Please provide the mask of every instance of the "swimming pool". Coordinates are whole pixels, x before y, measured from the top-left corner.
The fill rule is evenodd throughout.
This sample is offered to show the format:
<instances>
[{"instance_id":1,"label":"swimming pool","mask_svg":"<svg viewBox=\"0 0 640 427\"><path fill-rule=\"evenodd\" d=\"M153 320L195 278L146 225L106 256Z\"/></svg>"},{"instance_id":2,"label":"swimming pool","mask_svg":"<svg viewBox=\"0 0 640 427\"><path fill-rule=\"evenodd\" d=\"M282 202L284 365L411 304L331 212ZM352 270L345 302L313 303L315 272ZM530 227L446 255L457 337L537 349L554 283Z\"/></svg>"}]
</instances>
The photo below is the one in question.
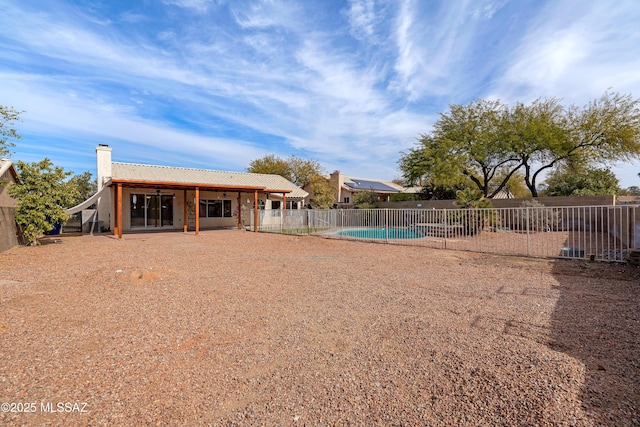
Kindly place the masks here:
<instances>
[{"instance_id":1,"label":"swimming pool","mask_svg":"<svg viewBox=\"0 0 640 427\"><path fill-rule=\"evenodd\" d=\"M340 230L332 233L330 233L339 236L367 239L415 239L424 237L424 235L418 232L401 228L382 228L384 227L376 228L367 227L365 228L352 228Z\"/></svg>"}]
</instances>

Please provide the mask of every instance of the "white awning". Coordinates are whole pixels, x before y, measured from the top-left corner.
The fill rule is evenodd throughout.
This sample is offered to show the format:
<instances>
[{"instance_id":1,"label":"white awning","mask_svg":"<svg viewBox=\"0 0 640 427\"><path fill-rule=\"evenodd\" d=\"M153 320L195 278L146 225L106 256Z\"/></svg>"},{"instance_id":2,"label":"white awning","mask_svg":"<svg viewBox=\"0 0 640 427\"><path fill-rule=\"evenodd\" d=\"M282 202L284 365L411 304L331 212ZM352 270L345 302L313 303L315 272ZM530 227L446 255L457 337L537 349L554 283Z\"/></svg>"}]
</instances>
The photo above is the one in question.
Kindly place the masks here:
<instances>
[{"instance_id":1,"label":"white awning","mask_svg":"<svg viewBox=\"0 0 640 427\"><path fill-rule=\"evenodd\" d=\"M104 191L110 187L104 186L102 189L83 202L71 208L65 210L65 213L69 215L74 214L83 210L94 204Z\"/></svg>"}]
</instances>

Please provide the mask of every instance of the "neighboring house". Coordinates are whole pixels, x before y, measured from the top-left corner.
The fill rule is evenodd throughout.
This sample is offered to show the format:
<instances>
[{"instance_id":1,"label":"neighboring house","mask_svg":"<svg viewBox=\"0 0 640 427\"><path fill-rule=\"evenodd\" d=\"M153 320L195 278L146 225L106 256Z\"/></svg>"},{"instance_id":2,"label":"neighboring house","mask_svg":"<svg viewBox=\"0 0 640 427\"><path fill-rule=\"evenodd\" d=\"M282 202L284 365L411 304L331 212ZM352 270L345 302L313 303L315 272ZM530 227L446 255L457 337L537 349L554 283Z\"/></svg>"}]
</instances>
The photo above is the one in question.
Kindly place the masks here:
<instances>
[{"instance_id":1,"label":"neighboring house","mask_svg":"<svg viewBox=\"0 0 640 427\"><path fill-rule=\"evenodd\" d=\"M508 187L506 187L497 192L492 198L493 199L513 199L515 195L513 195Z\"/></svg>"},{"instance_id":2,"label":"neighboring house","mask_svg":"<svg viewBox=\"0 0 640 427\"><path fill-rule=\"evenodd\" d=\"M19 235L15 218L15 207L18 201L9 196L7 189L12 184L18 182L18 174L11 160L7 159L0 159L0 252L11 248L19 243L18 237Z\"/></svg>"},{"instance_id":3,"label":"neighboring house","mask_svg":"<svg viewBox=\"0 0 640 427\"><path fill-rule=\"evenodd\" d=\"M337 205L341 206L353 204L353 195L358 192L365 191L373 191L376 195L378 202L388 202L391 195L398 193L406 192L404 187L389 181L375 179L348 177L338 171L336 171L329 175L328 180L330 186L334 192Z\"/></svg>"},{"instance_id":4,"label":"neighboring house","mask_svg":"<svg viewBox=\"0 0 640 427\"><path fill-rule=\"evenodd\" d=\"M68 211L76 211L97 202L98 222L106 229L111 230L120 238L123 231L142 230L175 229L198 231L203 228L236 227L241 228L251 214L254 219L254 228L257 232L258 209L282 209L285 215L287 209L300 209L308 193L279 175L259 174L114 162L111 158L112 149L106 145L100 145L96 148L97 160L97 193L84 203Z\"/></svg>"}]
</instances>

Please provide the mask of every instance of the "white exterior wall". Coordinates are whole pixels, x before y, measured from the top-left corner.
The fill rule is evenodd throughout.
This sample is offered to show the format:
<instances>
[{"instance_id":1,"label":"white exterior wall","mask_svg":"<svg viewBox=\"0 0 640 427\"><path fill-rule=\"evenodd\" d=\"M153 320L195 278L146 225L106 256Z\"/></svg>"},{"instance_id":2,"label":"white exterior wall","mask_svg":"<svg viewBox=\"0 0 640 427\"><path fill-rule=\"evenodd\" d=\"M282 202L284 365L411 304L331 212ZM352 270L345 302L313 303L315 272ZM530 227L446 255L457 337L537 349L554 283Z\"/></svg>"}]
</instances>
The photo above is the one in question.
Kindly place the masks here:
<instances>
[{"instance_id":1,"label":"white exterior wall","mask_svg":"<svg viewBox=\"0 0 640 427\"><path fill-rule=\"evenodd\" d=\"M123 188L123 215L122 222L123 230L131 230L131 197L133 194L144 195L151 195L155 196L159 193L151 189L139 188ZM167 196L175 196L173 199L173 225L170 229L183 229L184 220L183 209L184 192L181 190L170 190L160 189L160 195ZM148 229L153 229L153 227L149 227Z\"/></svg>"},{"instance_id":2,"label":"white exterior wall","mask_svg":"<svg viewBox=\"0 0 640 427\"><path fill-rule=\"evenodd\" d=\"M112 159L112 150L110 147L101 145L96 148L97 170L97 191L101 190L106 182L112 177L112 167L111 163ZM112 198L114 194L114 188L111 188L111 191L106 191L98 198L97 202L98 220L104 222L104 227L113 230L114 226L113 222L113 215Z\"/></svg>"},{"instance_id":3,"label":"white exterior wall","mask_svg":"<svg viewBox=\"0 0 640 427\"><path fill-rule=\"evenodd\" d=\"M225 198L224 192L208 191L200 191L199 196L200 200L231 200L232 217L217 217L213 218L199 217L200 229L223 227L233 227L237 226L238 198L238 192L228 192ZM184 221L184 190L178 190L164 189L160 188L160 195L175 195L173 202L173 224L172 229L183 229ZM123 230L131 231L131 194L154 195L159 194L152 189L134 188L123 188L123 216L122 220ZM243 223L253 215L253 203L254 197L253 193L241 193L241 202L243 210ZM188 190L187 194L188 212L194 212L195 194L195 190ZM264 195L260 195L259 199L269 204Z\"/></svg>"},{"instance_id":4,"label":"white exterior wall","mask_svg":"<svg viewBox=\"0 0 640 427\"><path fill-rule=\"evenodd\" d=\"M237 225L237 217L232 214L237 211L237 192L227 193L226 197L223 196L224 192L200 191L200 200L231 200L232 217L218 217L212 218L200 217L200 228L232 227ZM195 192L191 192L194 196L195 199Z\"/></svg>"}]
</instances>

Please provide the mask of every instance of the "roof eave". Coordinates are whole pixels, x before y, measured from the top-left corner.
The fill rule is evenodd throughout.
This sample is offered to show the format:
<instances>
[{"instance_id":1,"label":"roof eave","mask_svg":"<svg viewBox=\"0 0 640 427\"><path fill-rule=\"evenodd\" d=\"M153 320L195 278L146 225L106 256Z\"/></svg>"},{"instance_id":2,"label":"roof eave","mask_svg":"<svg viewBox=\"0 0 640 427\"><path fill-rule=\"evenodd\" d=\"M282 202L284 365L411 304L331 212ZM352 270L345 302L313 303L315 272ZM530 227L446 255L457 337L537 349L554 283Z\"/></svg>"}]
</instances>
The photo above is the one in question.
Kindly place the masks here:
<instances>
[{"instance_id":1,"label":"roof eave","mask_svg":"<svg viewBox=\"0 0 640 427\"><path fill-rule=\"evenodd\" d=\"M128 180L124 179L112 178L107 185L120 184L135 188L153 188L158 187L176 189L195 189L196 187L202 189L233 191L250 191L273 192L289 192L292 190L269 190L263 186L240 186L216 184L198 183L185 183L166 181Z\"/></svg>"}]
</instances>

